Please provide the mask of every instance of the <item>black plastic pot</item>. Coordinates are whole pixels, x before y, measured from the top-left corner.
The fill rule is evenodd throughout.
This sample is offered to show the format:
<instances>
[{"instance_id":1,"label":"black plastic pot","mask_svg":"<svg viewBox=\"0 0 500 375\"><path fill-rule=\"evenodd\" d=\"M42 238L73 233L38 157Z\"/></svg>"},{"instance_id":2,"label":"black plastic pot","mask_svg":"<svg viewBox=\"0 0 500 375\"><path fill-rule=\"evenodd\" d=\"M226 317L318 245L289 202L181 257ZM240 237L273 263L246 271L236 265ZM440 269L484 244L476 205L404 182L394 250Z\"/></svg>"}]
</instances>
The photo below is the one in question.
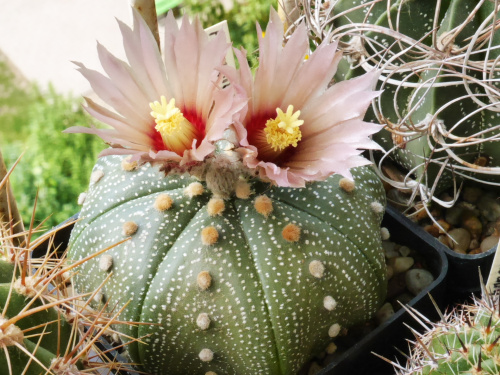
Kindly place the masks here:
<instances>
[{"instance_id":1,"label":"black plastic pot","mask_svg":"<svg viewBox=\"0 0 500 375\"><path fill-rule=\"evenodd\" d=\"M446 296L449 304L456 303L460 303L470 299L472 294L479 295L481 291L480 278L479 274L481 273L483 279L486 284L492 265L496 251L496 246L486 252L480 254L470 255L457 253L440 243L437 239L433 238L436 247L446 255L449 263L449 270L447 278L448 291Z\"/></svg>"},{"instance_id":2,"label":"black plastic pot","mask_svg":"<svg viewBox=\"0 0 500 375\"><path fill-rule=\"evenodd\" d=\"M398 359L403 364L407 361L395 348L404 352L408 351L407 339L414 339L413 335L407 325L420 331L421 327L405 309L400 309L387 321L368 334L353 346L335 359L325 368L316 375L390 375L394 374L393 366L373 354L373 352L392 360ZM442 249L436 245L436 240L423 230L392 207L388 207L383 221L383 226L387 227L391 235L391 240L399 244L405 245L419 252L426 260L429 271L433 274L435 281L407 304L414 308L432 320L439 320L439 315L428 295L429 293L441 309L445 308L448 301L445 297L446 287L446 277L448 269L448 261Z\"/></svg>"}]
</instances>

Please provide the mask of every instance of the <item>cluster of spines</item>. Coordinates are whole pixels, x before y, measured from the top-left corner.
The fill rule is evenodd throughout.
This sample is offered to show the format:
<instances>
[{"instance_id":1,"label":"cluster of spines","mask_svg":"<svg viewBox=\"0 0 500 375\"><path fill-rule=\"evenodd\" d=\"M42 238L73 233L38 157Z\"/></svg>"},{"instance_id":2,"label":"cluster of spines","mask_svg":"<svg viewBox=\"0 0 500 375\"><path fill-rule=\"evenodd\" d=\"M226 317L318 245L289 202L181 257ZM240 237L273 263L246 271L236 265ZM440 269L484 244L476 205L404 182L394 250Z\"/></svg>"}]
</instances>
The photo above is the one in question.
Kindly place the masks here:
<instances>
[{"instance_id":1,"label":"cluster of spines","mask_svg":"<svg viewBox=\"0 0 500 375\"><path fill-rule=\"evenodd\" d=\"M495 375L500 374L500 297L498 293L490 294L483 292L483 298L474 298L473 303L459 306L446 315L441 314L441 320L435 324L412 308L406 308L425 328L425 332L421 334L412 329L415 337L411 354L407 359L407 363L405 367L393 362L395 368L398 375L437 375L441 374L458 375Z\"/></svg>"}]
</instances>

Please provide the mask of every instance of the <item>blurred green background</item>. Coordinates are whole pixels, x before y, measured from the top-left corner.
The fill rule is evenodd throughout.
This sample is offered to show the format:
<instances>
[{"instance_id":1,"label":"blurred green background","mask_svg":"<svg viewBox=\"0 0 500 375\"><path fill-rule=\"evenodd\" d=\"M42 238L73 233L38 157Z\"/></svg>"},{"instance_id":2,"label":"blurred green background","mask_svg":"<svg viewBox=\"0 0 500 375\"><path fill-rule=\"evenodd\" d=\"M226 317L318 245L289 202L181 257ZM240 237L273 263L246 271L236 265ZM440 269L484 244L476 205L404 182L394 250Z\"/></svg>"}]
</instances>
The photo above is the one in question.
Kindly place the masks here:
<instances>
[{"instance_id":1,"label":"blurred green background","mask_svg":"<svg viewBox=\"0 0 500 375\"><path fill-rule=\"evenodd\" d=\"M27 83L14 73L7 61L0 56L0 146L8 168L12 165L21 153L26 151L10 180L24 221L28 226L32 214L34 201L37 190L39 195L35 219L36 224L49 217L44 227L49 228L56 225L80 210L77 201L79 194L87 189L90 173L99 153L106 145L97 137L84 134L63 134L62 131L70 126L96 124L96 120L89 117L81 107L81 99L59 94L51 88L39 88L33 84ZM157 10L160 16L172 8L176 15L186 14L199 16L206 27L227 19L234 47L242 46L248 51L250 63L253 67L256 62L257 38L254 23L259 22L263 27L267 24L270 6L275 6L276 1L266 0L244 0L224 1L224 6L221 0L156 0Z\"/></svg>"}]
</instances>

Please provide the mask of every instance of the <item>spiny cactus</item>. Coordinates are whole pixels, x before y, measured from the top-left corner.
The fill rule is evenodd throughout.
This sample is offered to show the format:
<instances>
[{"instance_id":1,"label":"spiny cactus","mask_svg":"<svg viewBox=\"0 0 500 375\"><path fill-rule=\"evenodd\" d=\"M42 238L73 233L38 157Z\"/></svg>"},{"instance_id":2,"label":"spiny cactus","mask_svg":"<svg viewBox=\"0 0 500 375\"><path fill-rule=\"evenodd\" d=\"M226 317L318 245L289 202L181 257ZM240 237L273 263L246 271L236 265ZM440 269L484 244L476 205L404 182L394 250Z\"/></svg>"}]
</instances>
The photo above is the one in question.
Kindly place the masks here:
<instances>
[{"instance_id":1,"label":"spiny cactus","mask_svg":"<svg viewBox=\"0 0 500 375\"><path fill-rule=\"evenodd\" d=\"M397 375L496 375L500 373L500 306L499 295L496 293L492 295L488 294L481 298L474 298L473 303L460 306L444 316L440 322L432 323L417 312L412 312L418 320L426 327L426 331L421 334L415 332L416 340L412 349L411 355L405 367L394 363Z\"/></svg>"},{"instance_id":2,"label":"spiny cactus","mask_svg":"<svg viewBox=\"0 0 500 375\"><path fill-rule=\"evenodd\" d=\"M225 200L213 196L204 183L185 175L164 176L156 167L131 165L123 157L109 156L100 159L94 169L81 216L72 233L68 257L78 260L129 236L130 240L79 267L75 284L78 290L93 290L108 276L108 281L102 290L101 303L120 306L130 300L119 319L153 324L148 326L126 326L119 328L126 335L144 338L145 345L134 343L128 349L133 360L144 365L143 370L158 374L293 374L313 355L322 351L344 328L367 319L375 312L385 295L386 279L379 227L385 203L383 188L371 167L353 169L354 182L336 175L323 182L314 183L303 189L277 188L258 181L239 181L235 197Z\"/></svg>"},{"instance_id":3,"label":"spiny cactus","mask_svg":"<svg viewBox=\"0 0 500 375\"><path fill-rule=\"evenodd\" d=\"M32 234L38 228L31 228L27 232L16 230L11 220L5 219L14 217L11 211L12 205L8 205L4 215L0 215L0 366L2 374L15 375L31 375L46 374L57 375L98 374L92 370L96 368L109 372L127 364L115 364L113 359L108 359L95 345L96 340L104 334L112 334L111 324L119 324L108 312L90 309L90 300L100 289L86 295L72 294L70 286L73 270L78 264L67 265L64 258L60 259L49 245L51 252L45 258L36 259L31 257L31 253L40 244L46 240L51 245L55 231L44 234L36 240L32 241ZM0 171L0 189L5 186L9 175Z\"/></svg>"},{"instance_id":4,"label":"spiny cactus","mask_svg":"<svg viewBox=\"0 0 500 375\"><path fill-rule=\"evenodd\" d=\"M433 195L440 190L452 186L453 181L464 177L495 185L500 184L500 149L498 145L500 135L498 77L498 63L500 34L495 26L498 19L498 3L490 0L386 0L375 2L360 0L340 0L336 1L310 0L298 5L294 14L289 10L287 16L297 23L303 21L307 23L312 44L316 44L326 39L339 40L345 57L339 66L338 79L354 77L378 66L382 71L377 87L384 91L373 107L372 119L386 125L385 131L378 133L375 139L386 149L386 154L395 159L408 173L405 179L386 179L395 187L420 194L423 201L439 200Z\"/></svg>"}]
</instances>

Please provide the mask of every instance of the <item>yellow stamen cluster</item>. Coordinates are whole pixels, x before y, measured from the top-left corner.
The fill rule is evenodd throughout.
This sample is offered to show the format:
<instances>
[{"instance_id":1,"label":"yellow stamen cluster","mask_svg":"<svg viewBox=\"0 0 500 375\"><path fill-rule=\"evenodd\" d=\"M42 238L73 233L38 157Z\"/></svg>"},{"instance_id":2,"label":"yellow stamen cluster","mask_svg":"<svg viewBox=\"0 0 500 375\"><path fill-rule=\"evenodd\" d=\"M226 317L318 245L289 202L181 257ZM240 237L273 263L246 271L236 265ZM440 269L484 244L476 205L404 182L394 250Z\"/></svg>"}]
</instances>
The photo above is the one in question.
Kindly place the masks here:
<instances>
[{"instance_id":1,"label":"yellow stamen cluster","mask_svg":"<svg viewBox=\"0 0 500 375\"><path fill-rule=\"evenodd\" d=\"M277 116L275 119L269 119L266 123L264 130L267 143L271 146L274 151L280 151L289 146L297 147L297 142L301 140L302 134L299 128L304 122L303 120L299 120L300 110L295 112L294 111L293 105L289 105L285 114L280 108L276 108Z\"/></svg>"},{"instance_id":2,"label":"yellow stamen cluster","mask_svg":"<svg viewBox=\"0 0 500 375\"><path fill-rule=\"evenodd\" d=\"M157 101L150 103L150 107L152 110L151 115L155 120L156 124L155 128L161 135L164 143L168 150L175 152L180 155L183 155L184 151L191 148L192 142L196 137L196 129L184 116L180 109L175 106L175 99L173 98L167 103L165 96L161 96L161 103Z\"/></svg>"}]
</instances>

